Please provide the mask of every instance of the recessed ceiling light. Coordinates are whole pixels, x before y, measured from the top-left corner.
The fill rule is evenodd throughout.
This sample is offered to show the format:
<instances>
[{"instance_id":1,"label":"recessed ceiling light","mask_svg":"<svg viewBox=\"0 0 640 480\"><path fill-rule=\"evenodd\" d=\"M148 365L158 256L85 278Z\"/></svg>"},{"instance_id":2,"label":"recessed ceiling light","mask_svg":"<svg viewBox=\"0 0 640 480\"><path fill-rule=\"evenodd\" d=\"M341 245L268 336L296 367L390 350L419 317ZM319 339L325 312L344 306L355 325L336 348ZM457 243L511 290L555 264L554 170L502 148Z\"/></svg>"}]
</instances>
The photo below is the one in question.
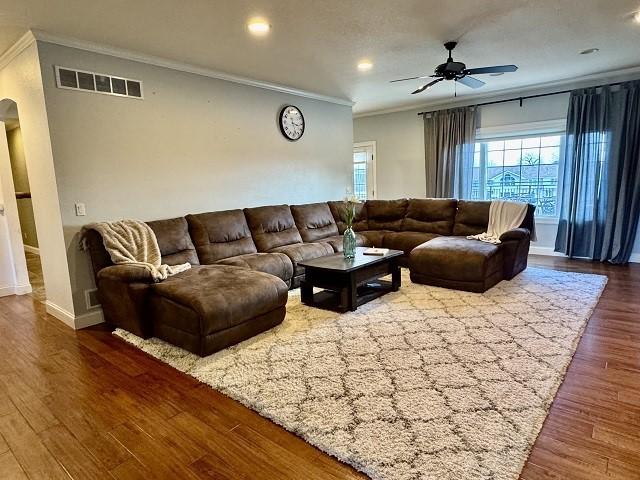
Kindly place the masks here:
<instances>
[{"instance_id":1,"label":"recessed ceiling light","mask_svg":"<svg viewBox=\"0 0 640 480\"><path fill-rule=\"evenodd\" d=\"M269 33L271 29L271 25L265 19L259 18L253 18L248 22L247 27L250 33L257 36L263 36Z\"/></svg>"},{"instance_id":2,"label":"recessed ceiling light","mask_svg":"<svg viewBox=\"0 0 640 480\"><path fill-rule=\"evenodd\" d=\"M597 48L589 48L591 49L587 49L580 52L581 55L587 55L599 52L599 49Z\"/></svg>"},{"instance_id":3,"label":"recessed ceiling light","mask_svg":"<svg viewBox=\"0 0 640 480\"><path fill-rule=\"evenodd\" d=\"M363 72L371 70L373 66L372 62L368 60L361 60L358 64L357 66L358 70L362 71Z\"/></svg>"},{"instance_id":4,"label":"recessed ceiling light","mask_svg":"<svg viewBox=\"0 0 640 480\"><path fill-rule=\"evenodd\" d=\"M640 10L633 15L633 19L635 22L640 24Z\"/></svg>"}]
</instances>

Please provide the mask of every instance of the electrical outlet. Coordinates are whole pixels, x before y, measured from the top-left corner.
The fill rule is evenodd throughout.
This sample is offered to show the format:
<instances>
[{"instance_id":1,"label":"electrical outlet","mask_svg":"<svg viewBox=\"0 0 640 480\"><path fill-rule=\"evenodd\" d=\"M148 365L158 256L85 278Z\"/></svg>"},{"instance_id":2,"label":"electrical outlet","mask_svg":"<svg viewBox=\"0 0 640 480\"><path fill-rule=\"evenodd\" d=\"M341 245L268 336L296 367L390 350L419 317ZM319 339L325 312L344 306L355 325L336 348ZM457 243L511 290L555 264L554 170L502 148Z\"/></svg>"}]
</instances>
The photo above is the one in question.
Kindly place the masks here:
<instances>
[{"instance_id":1,"label":"electrical outlet","mask_svg":"<svg viewBox=\"0 0 640 480\"><path fill-rule=\"evenodd\" d=\"M86 216L86 207L84 203L77 203L76 202L75 207L76 216Z\"/></svg>"}]
</instances>

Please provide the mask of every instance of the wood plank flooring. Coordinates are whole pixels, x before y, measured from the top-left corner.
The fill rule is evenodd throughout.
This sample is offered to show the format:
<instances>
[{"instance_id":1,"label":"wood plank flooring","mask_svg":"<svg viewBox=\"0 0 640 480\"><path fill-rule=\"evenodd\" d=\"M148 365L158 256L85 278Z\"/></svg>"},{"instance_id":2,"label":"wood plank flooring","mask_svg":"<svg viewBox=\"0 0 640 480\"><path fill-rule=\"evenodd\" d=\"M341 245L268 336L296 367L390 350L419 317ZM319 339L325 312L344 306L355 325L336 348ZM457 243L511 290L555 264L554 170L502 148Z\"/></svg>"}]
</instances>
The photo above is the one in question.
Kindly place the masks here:
<instances>
[{"instance_id":1,"label":"wood plank flooring","mask_svg":"<svg viewBox=\"0 0 640 480\"><path fill-rule=\"evenodd\" d=\"M0 478L15 479L353 479L365 477L234 401L134 349L100 327L74 332L45 313L43 305L29 296L0 298ZM555 479L640 479L640 266L618 267L546 257L532 257L530 264L554 269L607 274L610 280L583 337L567 375L521 476L526 480Z\"/></svg>"}]
</instances>

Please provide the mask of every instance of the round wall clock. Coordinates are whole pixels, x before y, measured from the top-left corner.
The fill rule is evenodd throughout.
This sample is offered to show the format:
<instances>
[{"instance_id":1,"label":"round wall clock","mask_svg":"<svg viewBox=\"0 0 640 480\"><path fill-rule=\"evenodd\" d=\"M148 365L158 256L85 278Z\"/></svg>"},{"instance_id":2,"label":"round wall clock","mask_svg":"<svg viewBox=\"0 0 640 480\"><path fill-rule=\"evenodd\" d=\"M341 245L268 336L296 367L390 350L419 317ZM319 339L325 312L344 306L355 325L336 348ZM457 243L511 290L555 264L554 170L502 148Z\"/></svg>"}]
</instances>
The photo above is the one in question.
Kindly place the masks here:
<instances>
[{"instance_id":1,"label":"round wall clock","mask_svg":"<svg viewBox=\"0 0 640 480\"><path fill-rule=\"evenodd\" d=\"M279 125L281 132L288 140L293 141L299 140L303 135L305 128L305 121L301 111L296 106L288 105L281 110L279 117Z\"/></svg>"}]
</instances>

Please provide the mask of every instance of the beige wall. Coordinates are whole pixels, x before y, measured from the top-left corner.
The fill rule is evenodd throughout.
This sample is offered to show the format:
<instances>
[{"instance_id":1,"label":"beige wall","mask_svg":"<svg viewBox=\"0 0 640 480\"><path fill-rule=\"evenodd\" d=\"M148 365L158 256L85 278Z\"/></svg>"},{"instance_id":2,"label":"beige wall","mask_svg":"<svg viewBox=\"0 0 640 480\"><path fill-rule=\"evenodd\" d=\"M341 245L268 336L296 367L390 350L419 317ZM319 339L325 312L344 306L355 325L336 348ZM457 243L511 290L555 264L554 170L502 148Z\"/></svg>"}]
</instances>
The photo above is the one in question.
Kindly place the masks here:
<instances>
[{"instance_id":1,"label":"beige wall","mask_svg":"<svg viewBox=\"0 0 640 480\"><path fill-rule=\"evenodd\" d=\"M36 225L39 233L39 247L47 296L47 310L72 325L74 313L68 267L66 259L65 248L50 140L37 47L34 41L0 69L0 97L2 101L10 99L16 102L19 116L26 161L32 195L32 201ZM6 140L0 146L0 177L13 256L17 287L28 284L28 278L24 261L24 255L20 250L22 246L17 209Z\"/></svg>"},{"instance_id":2,"label":"beige wall","mask_svg":"<svg viewBox=\"0 0 640 480\"><path fill-rule=\"evenodd\" d=\"M41 42L39 48L64 229L76 312L82 312L85 306L84 291L93 284L87 256L77 250L77 233L82 225L94 221L119 219L125 217L146 220L183 215L187 213L278 203L305 203L343 197L350 181L353 126L351 108L224 81ZM143 80L145 99L139 100L60 89L55 87L54 64ZM290 103L300 107L306 119L306 132L299 142L290 142L283 138L277 126L277 116L282 106ZM74 206L77 201L86 203L87 217L75 217Z\"/></svg>"},{"instance_id":3,"label":"beige wall","mask_svg":"<svg viewBox=\"0 0 640 480\"><path fill-rule=\"evenodd\" d=\"M377 199L389 199L407 197L424 197L426 193L426 186L424 162L424 146L422 120L417 116L418 110L413 110L387 114L363 117L354 119L354 142L376 141L376 175Z\"/></svg>"},{"instance_id":4,"label":"beige wall","mask_svg":"<svg viewBox=\"0 0 640 480\"><path fill-rule=\"evenodd\" d=\"M7 131L7 138L12 170L15 190L21 192L30 192L29 180L21 132L21 129L18 127L11 130ZM32 201L30 198L17 199L18 210L23 239L25 245L37 248L38 244Z\"/></svg>"}]
</instances>

